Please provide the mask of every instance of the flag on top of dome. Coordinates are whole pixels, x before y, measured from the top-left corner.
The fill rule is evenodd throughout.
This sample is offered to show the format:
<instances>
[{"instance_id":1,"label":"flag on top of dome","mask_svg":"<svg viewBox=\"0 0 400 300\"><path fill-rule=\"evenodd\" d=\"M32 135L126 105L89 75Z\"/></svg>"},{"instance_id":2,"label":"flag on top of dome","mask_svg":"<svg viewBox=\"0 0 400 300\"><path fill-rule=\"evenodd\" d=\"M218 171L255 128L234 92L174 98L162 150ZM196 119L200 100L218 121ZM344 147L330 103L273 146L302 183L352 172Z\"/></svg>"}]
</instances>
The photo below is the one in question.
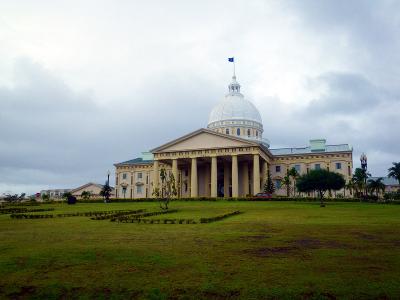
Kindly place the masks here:
<instances>
[{"instance_id":1,"label":"flag on top of dome","mask_svg":"<svg viewBox=\"0 0 400 300\"><path fill-rule=\"evenodd\" d=\"M234 62L234 57L231 57L229 58L228 59L229 62Z\"/></svg>"}]
</instances>

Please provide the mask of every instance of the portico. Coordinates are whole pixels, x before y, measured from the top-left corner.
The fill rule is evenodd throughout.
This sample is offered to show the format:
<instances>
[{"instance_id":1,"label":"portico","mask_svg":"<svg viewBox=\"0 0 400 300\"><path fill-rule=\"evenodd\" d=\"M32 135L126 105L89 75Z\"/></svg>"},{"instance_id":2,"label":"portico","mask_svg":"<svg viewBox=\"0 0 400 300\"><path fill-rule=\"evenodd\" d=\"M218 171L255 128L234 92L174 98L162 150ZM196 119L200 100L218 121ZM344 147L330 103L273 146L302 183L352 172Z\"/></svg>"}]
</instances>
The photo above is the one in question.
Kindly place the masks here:
<instances>
[{"instance_id":1,"label":"portico","mask_svg":"<svg viewBox=\"0 0 400 300\"><path fill-rule=\"evenodd\" d=\"M229 136L205 129L201 129L186 136L152 150L154 161L153 167L154 175L153 185L157 186L160 182L156 175L160 173L160 164L168 166L171 170L177 183L180 197L237 197L260 192L262 181L265 177L263 173L266 169L271 158L269 151L261 144L256 142ZM199 142L204 146L199 149Z\"/></svg>"}]
</instances>

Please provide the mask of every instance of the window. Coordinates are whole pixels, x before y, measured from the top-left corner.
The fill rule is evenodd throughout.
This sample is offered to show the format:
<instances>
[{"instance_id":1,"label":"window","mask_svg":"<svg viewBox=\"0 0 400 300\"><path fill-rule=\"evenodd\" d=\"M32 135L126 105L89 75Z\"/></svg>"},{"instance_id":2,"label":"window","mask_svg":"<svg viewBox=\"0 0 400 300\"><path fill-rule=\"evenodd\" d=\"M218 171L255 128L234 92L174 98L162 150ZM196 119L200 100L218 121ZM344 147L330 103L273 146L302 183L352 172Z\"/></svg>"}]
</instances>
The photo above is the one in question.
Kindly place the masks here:
<instances>
[{"instance_id":1,"label":"window","mask_svg":"<svg viewBox=\"0 0 400 300\"><path fill-rule=\"evenodd\" d=\"M348 166L348 176L351 176L351 168L352 167Z\"/></svg>"},{"instance_id":2,"label":"window","mask_svg":"<svg viewBox=\"0 0 400 300\"><path fill-rule=\"evenodd\" d=\"M256 131L256 137L258 137L258 131Z\"/></svg>"},{"instance_id":3,"label":"window","mask_svg":"<svg viewBox=\"0 0 400 300\"><path fill-rule=\"evenodd\" d=\"M315 170L320 170L321 169L321 165L319 164L315 164Z\"/></svg>"},{"instance_id":4,"label":"window","mask_svg":"<svg viewBox=\"0 0 400 300\"><path fill-rule=\"evenodd\" d=\"M184 189L186 193L188 190L188 185L185 181L184 185Z\"/></svg>"},{"instance_id":5,"label":"window","mask_svg":"<svg viewBox=\"0 0 400 300\"><path fill-rule=\"evenodd\" d=\"M338 170L342 169L342 166L340 162L338 163L336 163L336 169Z\"/></svg>"},{"instance_id":6,"label":"window","mask_svg":"<svg viewBox=\"0 0 400 300\"><path fill-rule=\"evenodd\" d=\"M229 129L227 127L226 131L226 134L229 134Z\"/></svg>"},{"instance_id":7,"label":"window","mask_svg":"<svg viewBox=\"0 0 400 300\"><path fill-rule=\"evenodd\" d=\"M127 179L127 174L125 173L123 173L122 177L123 179Z\"/></svg>"},{"instance_id":8,"label":"window","mask_svg":"<svg viewBox=\"0 0 400 300\"><path fill-rule=\"evenodd\" d=\"M142 173L141 172L137 174L138 178L138 179L142 179Z\"/></svg>"},{"instance_id":9,"label":"window","mask_svg":"<svg viewBox=\"0 0 400 300\"><path fill-rule=\"evenodd\" d=\"M299 173L301 172L301 166L298 164L297 163L294 167L298 174Z\"/></svg>"},{"instance_id":10,"label":"window","mask_svg":"<svg viewBox=\"0 0 400 300\"><path fill-rule=\"evenodd\" d=\"M141 194L142 192L142 186L140 185L139 184L136 188L137 194Z\"/></svg>"},{"instance_id":11,"label":"window","mask_svg":"<svg viewBox=\"0 0 400 300\"><path fill-rule=\"evenodd\" d=\"M185 171L185 175L187 178L188 174L188 169L186 169Z\"/></svg>"},{"instance_id":12,"label":"window","mask_svg":"<svg viewBox=\"0 0 400 300\"><path fill-rule=\"evenodd\" d=\"M275 168L277 173L281 172L281 166L276 166Z\"/></svg>"},{"instance_id":13,"label":"window","mask_svg":"<svg viewBox=\"0 0 400 300\"><path fill-rule=\"evenodd\" d=\"M237 128L237 135L240 136L240 128Z\"/></svg>"},{"instance_id":14,"label":"window","mask_svg":"<svg viewBox=\"0 0 400 300\"><path fill-rule=\"evenodd\" d=\"M275 179L275 187L276 189L280 189L281 187L281 180L277 179L276 181Z\"/></svg>"},{"instance_id":15,"label":"window","mask_svg":"<svg viewBox=\"0 0 400 300\"><path fill-rule=\"evenodd\" d=\"M248 129L247 132L248 137L250 137L251 133L250 135L250 129Z\"/></svg>"}]
</instances>

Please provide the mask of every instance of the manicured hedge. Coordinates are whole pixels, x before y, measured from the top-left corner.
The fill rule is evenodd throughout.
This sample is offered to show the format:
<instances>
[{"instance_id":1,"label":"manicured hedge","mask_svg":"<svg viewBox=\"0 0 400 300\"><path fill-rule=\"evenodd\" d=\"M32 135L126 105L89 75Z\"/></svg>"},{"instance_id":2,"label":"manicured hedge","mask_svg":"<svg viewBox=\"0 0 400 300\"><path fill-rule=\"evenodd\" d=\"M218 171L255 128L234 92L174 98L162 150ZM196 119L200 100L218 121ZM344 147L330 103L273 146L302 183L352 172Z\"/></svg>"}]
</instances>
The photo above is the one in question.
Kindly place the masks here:
<instances>
[{"instance_id":1,"label":"manicured hedge","mask_svg":"<svg viewBox=\"0 0 400 300\"><path fill-rule=\"evenodd\" d=\"M216 216L217 217L206 218L202 218L200 219L200 223L209 223L219 221L229 217L232 216L237 215L242 213L239 211L235 211L233 212L222 215Z\"/></svg>"},{"instance_id":2,"label":"manicured hedge","mask_svg":"<svg viewBox=\"0 0 400 300\"><path fill-rule=\"evenodd\" d=\"M92 216L99 217L108 216L116 214L131 213L135 213L138 211L144 211L142 210L112 210L108 211L98 211L80 212L70 213L58 214L55 216L60 217L66 217L85 216Z\"/></svg>"},{"instance_id":3,"label":"manicured hedge","mask_svg":"<svg viewBox=\"0 0 400 300\"><path fill-rule=\"evenodd\" d=\"M11 214L10 217L14 219L39 219L48 218L52 218L55 217L51 214L46 214L42 215L36 214Z\"/></svg>"},{"instance_id":4,"label":"manicured hedge","mask_svg":"<svg viewBox=\"0 0 400 300\"><path fill-rule=\"evenodd\" d=\"M108 214L98 215L94 217L90 218L93 220L100 220L113 219L124 216L136 215L140 213L142 213L146 211L145 209L141 209L139 210L130 210L117 212L112 214Z\"/></svg>"},{"instance_id":5,"label":"manicured hedge","mask_svg":"<svg viewBox=\"0 0 400 300\"><path fill-rule=\"evenodd\" d=\"M170 202L183 201L213 201L211 202L220 201L260 201L264 202L275 201L286 201L309 202L320 202L319 198L309 197L278 197L276 196L272 198L241 197L229 198L218 197L216 198L205 197L187 198L172 198ZM159 202L161 199L153 198L140 198L134 199L128 198L130 199L110 199L110 203L127 203L134 202L132 203L149 202ZM360 199L356 198L324 198L324 202L360 202ZM78 203L103 203L104 199L94 199L92 200L78 200Z\"/></svg>"},{"instance_id":6,"label":"manicured hedge","mask_svg":"<svg viewBox=\"0 0 400 300\"><path fill-rule=\"evenodd\" d=\"M42 208L29 209L24 207L20 207L18 208L0 208L0 214L22 213L37 212L52 211L55 209L53 208Z\"/></svg>"},{"instance_id":7,"label":"manicured hedge","mask_svg":"<svg viewBox=\"0 0 400 300\"><path fill-rule=\"evenodd\" d=\"M153 224L197 224L194 219L145 219L140 218L136 219L123 219L118 222L130 223L134 223Z\"/></svg>"},{"instance_id":8,"label":"manicured hedge","mask_svg":"<svg viewBox=\"0 0 400 300\"><path fill-rule=\"evenodd\" d=\"M152 212L144 213L133 215L126 215L113 218L110 220L114 222L114 221L123 222L123 220L141 219L144 217L154 216L159 215L178 212L177 211L179 210L173 209L175 210L171 210ZM131 223L133 223L132 221Z\"/></svg>"},{"instance_id":9,"label":"manicured hedge","mask_svg":"<svg viewBox=\"0 0 400 300\"><path fill-rule=\"evenodd\" d=\"M2 202L4 203L0 203L0 208L5 207L15 207L28 206L26 207L33 206L38 206L41 204L37 202Z\"/></svg>"}]
</instances>

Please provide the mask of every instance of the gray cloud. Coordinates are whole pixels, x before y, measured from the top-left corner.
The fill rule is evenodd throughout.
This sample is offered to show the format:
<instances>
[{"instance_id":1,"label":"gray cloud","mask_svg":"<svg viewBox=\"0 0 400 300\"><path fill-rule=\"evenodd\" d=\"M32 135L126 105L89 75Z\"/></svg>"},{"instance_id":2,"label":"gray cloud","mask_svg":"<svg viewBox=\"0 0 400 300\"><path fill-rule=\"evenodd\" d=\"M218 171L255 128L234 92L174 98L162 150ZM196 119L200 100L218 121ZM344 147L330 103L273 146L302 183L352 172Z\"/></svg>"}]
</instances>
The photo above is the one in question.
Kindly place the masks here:
<instances>
[{"instance_id":1,"label":"gray cloud","mask_svg":"<svg viewBox=\"0 0 400 300\"><path fill-rule=\"evenodd\" d=\"M0 4L0 38L2 42L0 70L0 193L5 190L33 192L45 187L71 187L91 181L103 182L108 169L113 169L112 164L135 157L140 153L206 125L209 112L225 93L231 71L225 57L236 55L239 80L243 91L257 105L264 120L265 137L270 139L273 147L305 146L310 138L325 137L329 143L349 143L353 145L356 165L361 151L367 152L373 175L384 175L393 160L399 161L400 147L397 142L400 123L398 116L400 95L398 66L400 62L400 22L399 3L395 1L294 1L276 2L254 1L250 4L244 1L204 1L194 4L182 1L158 2L148 4L116 3L106 1L53 3L43 0L23 3L32 14L22 18L21 6Z\"/></svg>"},{"instance_id":2,"label":"gray cloud","mask_svg":"<svg viewBox=\"0 0 400 300\"><path fill-rule=\"evenodd\" d=\"M329 114L334 114L336 113L352 115L369 110L374 109L383 101L387 99L385 91L378 88L360 74L330 72L321 75L309 82L309 88L321 88L324 90L321 98L312 100L309 109L310 113Z\"/></svg>"}]
</instances>

